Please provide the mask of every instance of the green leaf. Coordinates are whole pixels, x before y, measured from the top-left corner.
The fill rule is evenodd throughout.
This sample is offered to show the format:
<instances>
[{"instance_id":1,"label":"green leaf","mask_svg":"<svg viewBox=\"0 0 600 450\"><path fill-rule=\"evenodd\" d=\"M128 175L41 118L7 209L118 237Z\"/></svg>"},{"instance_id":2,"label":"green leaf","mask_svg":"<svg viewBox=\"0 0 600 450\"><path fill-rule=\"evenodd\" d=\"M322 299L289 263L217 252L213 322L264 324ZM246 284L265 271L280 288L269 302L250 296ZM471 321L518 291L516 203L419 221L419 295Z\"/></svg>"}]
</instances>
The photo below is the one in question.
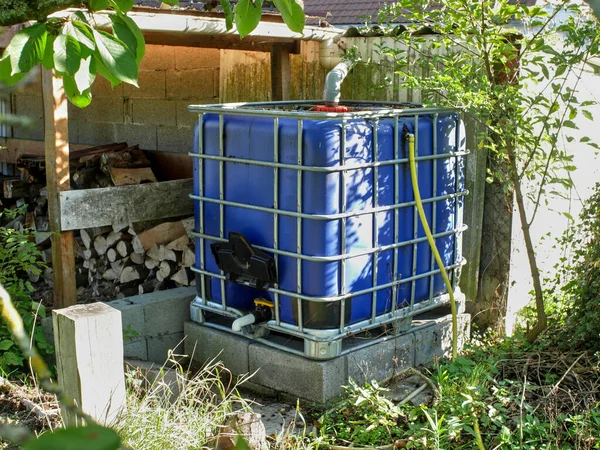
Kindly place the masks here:
<instances>
[{"instance_id":1,"label":"green leaf","mask_svg":"<svg viewBox=\"0 0 600 450\"><path fill-rule=\"evenodd\" d=\"M234 9L235 16L234 17L237 30L241 38L242 38L251 33L256 28L260 21L262 14L262 0L257 0L253 3L252 0L239 0Z\"/></svg>"},{"instance_id":2,"label":"green leaf","mask_svg":"<svg viewBox=\"0 0 600 450\"><path fill-rule=\"evenodd\" d=\"M113 34L124 43L136 57L138 64L140 63L145 53L145 40L141 31L136 23L128 16L121 14L111 15L111 20L113 24Z\"/></svg>"},{"instance_id":3,"label":"green leaf","mask_svg":"<svg viewBox=\"0 0 600 450\"><path fill-rule=\"evenodd\" d=\"M581 110L582 114L588 119L592 121L593 121L593 116L591 112L587 110Z\"/></svg>"},{"instance_id":4,"label":"green leaf","mask_svg":"<svg viewBox=\"0 0 600 450\"><path fill-rule=\"evenodd\" d=\"M549 79L549 73L548 69L544 64L543 66L542 64L541 69L545 78L548 79Z\"/></svg>"},{"instance_id":5,"label":"green leaf","mask_svg":"<svg viewBox=\"0 0 600 450\"><path fill-rule=\"evenodd\" d=\"M230 31L233 27L233 20L234 16L232 7L231 6L230 0L221 0L221 7L222 7L226 22L226 29Z\"/></svg>"},{"instance_id":6,"label":"green leaf","mask_svg":"<svg viewBox=\"0 0 600 450\"><path fill-rule=\"evenodd\" d=\"M113 0L113 2L116 6L119 11L124 13L130 11L132 8L135 2L135 0Z\"/></svg>"},{"instance_id":7,"label":"green leaf","mask_svg":"<svg viewBox=\"0 0 600 450\"><path fill-rule=\"evenodd\" d=\"M4 352L0 358L3 363L10 366L22 366L24 358L25 357L21 356L9 351L5 352L5 354Z\"/></svg>"},{"instance_id":8,"label":"green leaf","mask_svg":"<svg viewBox=\"0 0 600 450\"><path fill-rule=\"evenodd\" d=\"M82 21L77 20L73 20L66 24L64 29L64 33L70 35L74 37L78 40L80 44L88 48L89 50L94 51L96 47L95 48L95 44L92 29L88 24Z\"/></svg>"},{"instance_id":9,"label":"green leaf","mask_svg":"<svg viewBox=\"0 0 600 450\"><path fill-rule=\"evenodd\" d=\"M12 347L14 344L12 340L6 340L8 339L0 341L0 351L5 351Z\"/></svg>"},{"instance_id":10,"label":"green leaf","mask_svg":"<svg viewBox=\"0 0 600 450\"><path fill-rule=\"evenodd\" d=\"M168 5L175 6L179 5L179 0L163 0L162 2Z\"/></svg>"},{"instance_id":11,"label":"green leaf","mask_svg":"<svg viewBox=\"0 0 600 450\"><path fill-rule=\"evenodd\" d=\"M47 40L44 54L42 59L42 63L43 67L49 70L54 68L54 51L53 47L56 36L48 34Z\"/></svg>"},{"instance_id":12,"label":"green leaf","mask_svg":"<svg viewBox=\"0 0 600 450\"><path fill-rule=\"evenodd\" d=\"M80 45L78 41L72 36L62 34L57 36L54 42L54 67L60 72L74 74L78 71L82 57Z\"/></svg>"},{"instance_id":13,"label":"green leaf","mask_svg":"<svg viewBox=\"0 0 600 450\"><path fill-rule=\"evenodd\" d=\"M6 56L0 60L0 81L7 86L12 86L16 84L24 78L25 74L21 73L15 75L11 75L12 71L10 57Z\"/></svg>"},{"instance_id":14,"label":"green leaf","mask_svg":"<svg viewBox=\"0 0 600 450\"><path fill-rule=\"evenodd\" d=\"M65 75L63 78L64 87L67 97L72 104L80 108L84 108L88 106L91 102L92 98L91 90L89 88L81 92L77 89L77 84L73 76L69 75Z\"/></svg>"},{"instance_id":15,"label":"green leaf","mask_svg":"<svg viewBox=\"0 0 600 450\"><path fill-rule=\"evenodd\" d=\"M90 66L90 70L92 73L96 73L100 75L110 82L113 88L121 83L121 80L120 80L110 73L96 54L93 54Z\"/></svg>"},{"instance_id":16,"label":"green leaf","mask_svg":"<svg viewBox=\"0 0 600 450\"><path fill-rule=\"evenodd\" d=\"M294 0L273 0L274 6L279 10L284 21L292 31L299 33L303 31L305 23L305 16L303 8Z\"/></svg>"},{"instance_id":17,"label":"green leaf","mask_svg":"<svg viewBox=\"0 0 600 450\"><path fill-rule=\"evenodd\" d=\"M109 0L88 0L88 5L90 10L95 11L106 10L109 4Z\"/></svg>"},{"instance_id":18,"label":"green leaf","mask_svg":"<svg viewBox=\"0 0 600 450\"><path fill-rule=\"evenodd\" d=\"M114 430L94 424L81 427L71 427L57 430L59 431L45 433L38 438L27 441L22 447L23 450L79 450L83 449L88 450L118 450L120 447L121 440L118 434Z\"/></svg>"},{"instance_id":19,"label":"green leaf","mask_svg":"<svg viewBox=\"0 0 600 450\"><path fill-rule=\"evenodd\" d=\"M96 44L96 50L95 54L101 62L105 69L115 78L119 80L133 85L137 87L138 69L138 63L133 53L128 49L124 43L117 38L105 32L93 29L93 33Z\"/></svg>"},{"instance_id":20,"label":"green leaf","mask_svg":"<svg viewBox=\"0 0 600 450\"><path fill-rule=\"evenodd\" d=\"M26 73L42 60L45 50L47 35L46 25L42 23L37 23L22 30L14 36L6 49L5 54L10 56L12 70L11 75L22 73Z\"/></svg>"},{"instance_id":21,"label":"green leaf","mask_svg":"<svg viewBox=\"0 0 600 450\"><path fill-rule=\"evenodd\" d=\"M93 83L97 74L91 71L91 66L92 56L81 60L80 68L74 76L75 83L79 92L83 92L90 88Z\"/></svg>"}]
</instances>

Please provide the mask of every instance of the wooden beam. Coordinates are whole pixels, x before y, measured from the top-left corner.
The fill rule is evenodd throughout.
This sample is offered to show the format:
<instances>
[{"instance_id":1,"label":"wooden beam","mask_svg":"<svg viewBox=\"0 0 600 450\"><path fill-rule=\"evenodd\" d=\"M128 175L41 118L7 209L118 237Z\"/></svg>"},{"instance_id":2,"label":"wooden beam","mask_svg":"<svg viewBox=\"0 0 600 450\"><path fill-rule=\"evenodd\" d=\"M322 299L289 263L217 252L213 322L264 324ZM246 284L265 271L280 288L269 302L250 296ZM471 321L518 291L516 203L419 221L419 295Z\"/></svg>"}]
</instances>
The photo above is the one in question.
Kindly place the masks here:
<instances>
[{"instance_id":1,"label":"wooden beam","mask_svg":"<svg viewBox=\"0 0 600 450\"><path fill-rule=\"evenodd\" d=\"M52 259L54 279L53 293L54 307L65 307L75 305L77 300L76 291L74 246L73 232L63 232L60 225L59 194L70 189L68 126L68 103L63 84L62 78L55 75L53 71L43 70L42 75L44 113L46 174L48 194L48 208L49 226L52 233L52 246L53 254Z\"/></svg>"},{"instance_id":2,"label":"wooden beam","mask_svg":"<svg viewBox=\"0 0 600 450\"><path fill-rule=\"evenodd\" d=\"M60 192L60 208L61 226L63 230L72 230L117 224L125 225L136 222L189 215L193 214L193 201L188 197L193 191L193 179L171 181L128 186L123 186Z\"/></svg>"},{"instance_id":3,"label":"wooden beam","mask_svg":"<svg viewBox=\"0 0 600 450\"><path fill-rule=\"evenodd\" d=\"M92 303L53 311L52 315L56 354L58 382L66 396L77 404L84 412L103 425L113 425L126 409L126 396L123 359L124 350L123 345L122 320L120 311L103 303ZM72 410L61 404L62 416L66 426L75 426L82 425L81 420Z\"/></svg>"},{"instance_id":4,"label":"wooden beam","mask_svg":"<svg viewBox=\"0 0 600 450\"><path fill-rule=\"evenodd\" d=\"M289 46L284 46L276 43L271 50L271 86L272 100L277 101L290 100L290 85L291 77L290 62L289 58L290 54L290 50Z\"/></svg>"}]
</instances>

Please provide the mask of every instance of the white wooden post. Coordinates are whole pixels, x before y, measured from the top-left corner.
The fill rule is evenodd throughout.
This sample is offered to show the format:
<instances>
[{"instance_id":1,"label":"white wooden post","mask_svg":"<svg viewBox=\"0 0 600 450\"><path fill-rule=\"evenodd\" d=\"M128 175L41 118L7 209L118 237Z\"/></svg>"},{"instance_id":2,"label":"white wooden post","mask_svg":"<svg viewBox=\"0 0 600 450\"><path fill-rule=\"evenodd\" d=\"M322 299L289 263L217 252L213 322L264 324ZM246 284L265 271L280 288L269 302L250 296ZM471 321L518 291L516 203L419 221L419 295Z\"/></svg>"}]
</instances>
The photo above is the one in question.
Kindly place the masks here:
<instances>
[{"instance_id":1,"label":"white wooden post","mask_svg":"<svg viewBox=\"0 0 600 450\"><path fill-rule=\"evenodd\" d=\"M87 414L101 424L112 425L126 409L126 396L123 357L123 342L121 312L103 303L83 304L53 311L53 326L57 361L58 381L61 388ZM66 425L82 425L73 413L62 408L63 419Z\"/></svg>"}]
</instances>

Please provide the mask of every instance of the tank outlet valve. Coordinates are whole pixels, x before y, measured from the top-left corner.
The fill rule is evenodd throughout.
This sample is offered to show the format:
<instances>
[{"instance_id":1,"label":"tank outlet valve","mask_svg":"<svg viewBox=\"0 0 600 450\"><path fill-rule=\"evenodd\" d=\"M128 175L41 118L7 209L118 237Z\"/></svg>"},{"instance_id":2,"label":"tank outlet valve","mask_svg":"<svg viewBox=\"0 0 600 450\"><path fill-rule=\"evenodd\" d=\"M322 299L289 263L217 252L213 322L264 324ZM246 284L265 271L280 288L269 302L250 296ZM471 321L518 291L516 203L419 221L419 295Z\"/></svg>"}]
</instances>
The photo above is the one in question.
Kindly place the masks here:
<instances>
[{"instance_id":1,"label":"tank outlet valve","mask_svg":"<svg viewBox=\"0 0 600 450\"><path fill-rule=\"evenodd\" d=\"M241 332L243 327L258 323L266 322L272 318L272 309L274 306L273 302L260 298L254 300L255 306L255 310L250 313L235 320L232 324L232 330L236 332Z\"/></svg>"}]
</instances>

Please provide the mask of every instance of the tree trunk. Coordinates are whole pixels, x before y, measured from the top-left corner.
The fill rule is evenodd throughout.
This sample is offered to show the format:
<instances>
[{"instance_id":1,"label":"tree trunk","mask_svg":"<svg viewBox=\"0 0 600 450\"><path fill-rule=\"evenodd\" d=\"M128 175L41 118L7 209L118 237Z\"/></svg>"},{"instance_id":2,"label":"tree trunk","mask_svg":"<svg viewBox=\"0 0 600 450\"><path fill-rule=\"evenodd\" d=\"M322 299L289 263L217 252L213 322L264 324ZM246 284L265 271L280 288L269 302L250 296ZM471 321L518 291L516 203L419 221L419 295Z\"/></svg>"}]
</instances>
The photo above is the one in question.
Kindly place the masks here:
<instances>
[{"instance_id":1,"label":"tree trunk","mask_svg":"<svg viewBox=\"0 0 600 450\"><path fill-rule=\"evenodd\" d=\"M512 214L514 203L514 192L506 189L506 182L495 177L491 183L486 183L481 245L481 256L479 274L479 284L477 301L472 306L473 321L482 329L491 329L504 335L509 285L511 247L512 227ZM506 166L496 155L489 154L488 167L492 168L492 173L507 173Z\"/></svg>"}]
</instances>

